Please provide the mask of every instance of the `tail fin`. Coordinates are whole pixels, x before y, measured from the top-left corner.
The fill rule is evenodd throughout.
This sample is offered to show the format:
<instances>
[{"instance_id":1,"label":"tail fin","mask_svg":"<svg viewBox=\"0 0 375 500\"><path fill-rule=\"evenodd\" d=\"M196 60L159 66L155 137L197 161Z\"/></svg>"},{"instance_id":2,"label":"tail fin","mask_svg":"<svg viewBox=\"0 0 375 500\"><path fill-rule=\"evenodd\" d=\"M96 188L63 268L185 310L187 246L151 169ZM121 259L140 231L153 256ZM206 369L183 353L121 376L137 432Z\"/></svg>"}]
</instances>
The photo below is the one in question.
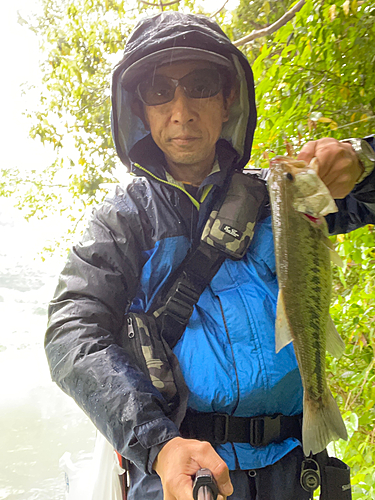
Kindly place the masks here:
<instances>
[{"instance_id":1,"label":"tail fin","mask_svg":"<svg viewBox=\"0 0 375 500\"><path fill-rule=\"evenodd\" d=\"M304 454L307 456L311 453L316 454L324 450L331 441L341 438L347 441L347 432L338 406L328 388L320 403L315 402L304 395L304 409L303 420L302 437Z\"/></svg>"}]
</instances>

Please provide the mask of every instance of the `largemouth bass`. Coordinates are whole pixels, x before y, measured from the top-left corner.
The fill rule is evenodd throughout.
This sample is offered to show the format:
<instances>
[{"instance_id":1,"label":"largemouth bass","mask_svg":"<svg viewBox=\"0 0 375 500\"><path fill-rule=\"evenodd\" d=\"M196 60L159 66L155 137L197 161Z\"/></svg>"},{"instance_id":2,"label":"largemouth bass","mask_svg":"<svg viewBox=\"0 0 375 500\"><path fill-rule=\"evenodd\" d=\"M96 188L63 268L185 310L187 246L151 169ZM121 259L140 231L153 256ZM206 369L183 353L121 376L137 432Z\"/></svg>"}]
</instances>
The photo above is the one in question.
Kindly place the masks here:
<instances>
[{"instance_id":1,"label":"largemouth bass","mask_svg":"<svg viewBox=\"0 0 375 500\"><path fill-rule=\"evenodd\" d=\"M313 186L318 174L307 170L305 163L286 157L277 157L270 162L270 172L268 180L268 187L270 195L279 293L276 318L276 348L277 352L292 340L304 388L302 441L305 455L320 453L328 443L339 438L347 439L347 432L338 407L327 385L325 373L325 361L326 349L338 358L344 350L343 341L339 336L329 314L332 281L331 274L330 254L334 252L328 236L326 221L321 214L325 212L326 204L319 201L318 213L312 213L316 208L316 200ZM299 177L302 173L306 175L310 173L313 182L305 182L305 178Z\"/></svg>"}]
</instances>

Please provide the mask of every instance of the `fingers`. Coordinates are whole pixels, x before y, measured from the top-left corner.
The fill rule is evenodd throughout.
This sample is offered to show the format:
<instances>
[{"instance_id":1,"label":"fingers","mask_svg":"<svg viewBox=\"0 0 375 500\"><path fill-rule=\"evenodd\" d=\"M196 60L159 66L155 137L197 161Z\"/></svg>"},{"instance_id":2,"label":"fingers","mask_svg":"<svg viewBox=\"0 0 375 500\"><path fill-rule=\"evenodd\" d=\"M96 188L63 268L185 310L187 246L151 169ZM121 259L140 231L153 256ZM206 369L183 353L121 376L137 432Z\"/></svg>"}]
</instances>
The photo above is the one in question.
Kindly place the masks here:
<instances>
[{"instance_id":1,"label":"fingers","mask_svg":"<svg viewBox=\"0 0 375 500\"><path fill-rule=\"evenodd\" d=\"M337 199L345 197L354 187L363 170L350 143L343 143L331 138L324 138L319 140L306 143L301 150L298 159L310 162L313 157L317 158L319 166L318 174L330 191L332 196Z\"/></svg>"},{"instance_id":2,"label":"fingers","mask_svg":"<svg viewBox=\"0 0 375 500\"><path fill-rule=\"evenodd\" d=\"M162 482L164 495L165 500L193 500L192 492L193 484L193 478L198 470L202 468L206 468L210 469L217 483L220 493L225 497L233 493L233 488L230 480L228 467L225 463L209 443L195 440L183 439L178 437L173 439L166 444L159 453L153 467L160 477Z\"/></svg>"},{"instance_id":3,"label":"fingers","mask_svg":"<svg viewBox=\"0 0 375 500\"><path fill-rule=\"evenodd\" d=\"M233 492L233 488L232 484L230 480L229 470L226 464L216 453L211 446L211 448L215 454L218 460L216 465L211 465L212 467L204 466L210 469L217 483L219 490L225 497L230 496ZM212 464L214 463L214 457L212 457Z\"/></svg>"},{"instance_id":4,"label":"fingers","mask_svg":"<svg viewBox=\"0 0 375 500\"><path fill-rule=\"evenodd\" d=\"M300 152L297 157L298 160L304 160L308 165L311 161L316 155L315 153L317 145L317 141L308 141L302 148Z\"/></svg>"},{"instance_id":5,"label":"fingers","mask_svg":"<svg viewBox=\"0 0 375 500\"><path fill-rule=\"evenodd\" d=\"M193 487L193 480L191 476L181 475L176 477L176 481L172 483L173 482L167 482L164 484L162 480L163 487L163 491L172 491L174 495L172 499L181 500L193 500L193 493L192 495ZM163 498L166 498L165 493Z\"/></svg>"}]
</instances>

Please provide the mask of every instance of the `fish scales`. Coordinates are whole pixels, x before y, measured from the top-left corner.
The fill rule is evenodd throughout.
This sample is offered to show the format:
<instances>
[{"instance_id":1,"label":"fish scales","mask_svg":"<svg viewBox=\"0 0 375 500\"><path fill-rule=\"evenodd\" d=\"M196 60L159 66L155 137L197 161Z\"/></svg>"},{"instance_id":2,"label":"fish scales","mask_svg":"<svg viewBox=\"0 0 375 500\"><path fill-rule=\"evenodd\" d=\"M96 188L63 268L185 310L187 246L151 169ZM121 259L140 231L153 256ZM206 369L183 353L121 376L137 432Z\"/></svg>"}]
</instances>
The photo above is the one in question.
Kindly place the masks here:
<instances>
[{"instance_id":1,"label":"fish scales","mask_svg":"<svg viewBox=\"0 0 375 500\"><path fill-rule=\"evenodd\" d=\"M271 203L277 274L279 285L279 294L276 323L276 341L277 351L292 340L304 388L303 423L303 445L306 456L311 450L314 454L323 450L332 439L347 438L346 430L338 408L327 385L325 371L326 338L329 333L339 352L341 339L334 338L337 333L330 319L329 312L331 293L331 269L327 227L324 218L313 219L296 210L294 203L296 187L294 181L301 165L288 158L278 157L271 161L268 183Z\"/></svg>"},{"instance_id":2,"label":"fish scales","mask_svg":"<svg viewBox=\"0 0 375 500\"><path fill-rule=\"evenodd\" d=\"M282 287L284 294L285 309L295 335L294 341L297 346L296 355L302 358L300 363L303 368L301 375L304 380L304 384L310 397L318 400L325 389L325 335L326 319L329 313L331 273L329 251L321 241L321 230L312 226L312 223L293 211L291 218L292 220L293 234L287 235L287 252L294 264L288 271L287 283ZM308 249L306 242L310 242Z\"/></svg>"}]
</instances>

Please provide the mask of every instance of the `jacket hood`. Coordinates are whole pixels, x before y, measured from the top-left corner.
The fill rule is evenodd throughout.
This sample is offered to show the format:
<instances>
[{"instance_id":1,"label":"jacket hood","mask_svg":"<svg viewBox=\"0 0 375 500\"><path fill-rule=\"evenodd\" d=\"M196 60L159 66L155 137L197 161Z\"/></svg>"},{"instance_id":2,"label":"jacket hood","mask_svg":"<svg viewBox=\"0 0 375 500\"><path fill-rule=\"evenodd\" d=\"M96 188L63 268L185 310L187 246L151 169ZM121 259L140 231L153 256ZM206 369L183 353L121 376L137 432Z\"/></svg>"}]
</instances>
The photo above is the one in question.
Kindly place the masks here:
<instances>
[{"instance_id":1,"label":"jacket hood","mask_svg":"<svg viewBox=\"0 0 375 500\"><path fill-rule=\"evenodd\" d=\"M124 85L124 79L132 81L141 64L150 61L154 65L174 63L183 59L185 51L189 59L202 59L232 68L237 76L239 90L235 101L231 107L229 120L223 124L221 139L225 139L237 151L238 159L234 168L241 169L249 162L256 121L256 113L253 76L250 66L245 56L235 47L217 24L205 16L169 11L141 20L137 25L127 41L123 58L115 68L112 81L112 133L117 153L124 165L131 169L133 161L142 162L139 157L140 141L150 135L140 118L132 112L133 93L130 85Z\"/></svg>"}]
</instances>

